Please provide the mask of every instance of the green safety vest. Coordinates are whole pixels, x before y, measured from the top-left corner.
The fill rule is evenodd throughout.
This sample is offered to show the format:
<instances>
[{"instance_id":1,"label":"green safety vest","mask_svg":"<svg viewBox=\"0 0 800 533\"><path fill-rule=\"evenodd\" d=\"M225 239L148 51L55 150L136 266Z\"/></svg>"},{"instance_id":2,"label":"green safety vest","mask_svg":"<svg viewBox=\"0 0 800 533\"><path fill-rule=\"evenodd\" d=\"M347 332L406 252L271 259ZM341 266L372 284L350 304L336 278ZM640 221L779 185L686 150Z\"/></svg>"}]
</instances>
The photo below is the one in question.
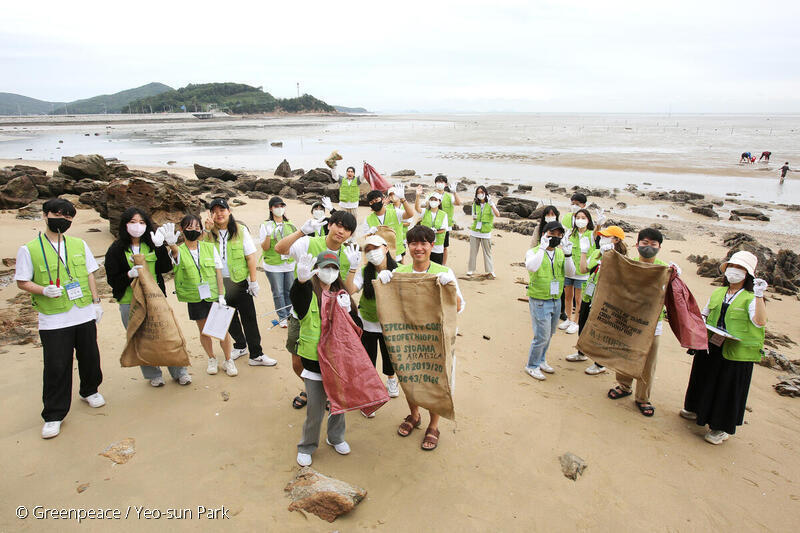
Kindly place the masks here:
<instances>
[{"instance_id":1,"label":"green safety vest","mask_svg":"<svg viewBox=\"0 0 800 533\"><path fill-rule=\"evenodd\" d=\"M528 296L537 299L548 300L559 299L564 286L565 274L564 264L566 258L563 251L559 248L555 248L555 253L551 264L545 248L545 256L539 269L535 272L529 272ZM558 295L550 295L550 283L553 279L558 280L560 286ZM535 253L539 251L541 245L538 245L532 249Z\"/></svg>"},{"instance_id":2,"label":"green safety vest","mask_svg":"<svg viewBox=\"0 0 800 533\"><path fill-rule=\"evenodd\" d=\"M364 321L377 322L379 321L377 311L375 298L367 298L362 294L359 303L358 308ZM365 275L366 264L362 269L362 276ZM364 284L372 282L368 281L364 277Z\"/></svg>"},{"instance_id":3,"label":"green safety vest","mask_svg":"<svg viewBox=\"0 0 800 533\"><path fill-rule=\"evenodd\" d=\"M421 221L420 224L431 228L435 231L442 229L442 225L446 214L441 210L437 210L435 218L431 215L431 209L426 209ZM436 233L434 245L443 245L445 237L445 233Z\"/></svg>"},{"instance_id":4,"label":"green safety vest","mask_svg":"<svg viewBox=\"0 0 800 533\"><path fill-rule=\"evenodd\" d=\"M587 268L591 271L594 267L600 263L602 255L599 249L594 249L587 258ZM599 268L591 273L588 278L587 285L591 283L595 286L595 292L600 270ZM591 303L593 299L594 291L591 296L587 294L586 287L582 294L582 302Z\"/></svg>"},{"instance_id":5,"label":"green safety vest","mask_svg":"<svg viewBox=\"0 0 800 533\"><path fill-rule=\"evenodd\" d=\"M309 237L308 253L316 258L323 251L328 250L326 242L326 236L317 236L313 237ZM345 280L350 267L350 264L341 246L338 252L334 251L333 252L338 254L340 275L341 279ZM295 269L295 276L296 274L296 267Z\"/></svg>"},{"instance_id":6,"label":"green safety vest","mask_svg":"<svg viewBox=\"0 0 800 533\"><path fill-rule=\"evenodd\" d=\"M441 265L432 261L431 261L426 273L436 274L449 272L449 268ZM393 272L400 273L414 273L413 267L413 263L411 264L403 264L394 269Z\"/></svg>"},{"instance_id":7,"label":"green safety vest","mask_svg":"<svg viewBox=\"0 0 800 533\"><path fill-rule=\"evenodd\" d=\"M58 298L49 298L43 295L31 294L32 304L37 311L46 315L53 315L69 311L75 305L81 308L85 307L92 303L92 298L88 282L88 273L86 265L85 242L79 238L63 235L66 260L66 266L61 262L46 236L40 234L41 240L35 238L26 244L31 257L33 268L32 282L45 287L50 284L50 278L55 284L58 271L66 278L61 278L61 286L76 281L80 284L83 296L76 300L69 300L65 289ZM50 274L48 277L48 266Z\"/></svg>"},{"instance_id":8,"label":"green safety vest","mask_svg":"<svg viewBox=\"0 0 800 533\"><path fill-rule=\"evenodd\" d=\"M570 232L569 241L573 243L573 251L577 251L579 253L573 253L571 258L575 266L576 274L578 276L587 274L587 272L580 272L580 239L583 237L588 237L590 241L590 248L587 254L587 258L591 257L594 252L597 248L593 238L592 237L592 230L587 229L583 233L575 232L574 234ZM587 267L589 266L587 260Z\"/></svg>"},{"instance_id":9,"label":"green safety vest","mask_svg":"<svg viewBox=\"0 0 800 533\"><path fill-rule=\"evenodd\" d=\"M151 250L149 246L144 241L140 241L139 253L144 256L147 267L154 280L157 280L156 271L157 256L155 250ZM132 301L132 290L131 286L128 286L124 294L117 303L122 304L130 304ZM133 268L134 265L132 249L128 248L124 253L129 266Z\"/></svg>"},{"instance_id":10,"label":"green safety vest","mask_svg":"<svg viewBox=\"0 0 800 533\"><path fill-rule=\"evenodd\" d=\"M210 302L217 301L219 295L214 257L215 244L210 242L198 241L198 248L199 266L184 242L178 248L180 257L179 262L173 269L176 292L178 301L196 303L201 301L198 286L203 283L208 283L211 296L205 300Z\"/></svg>"},{"instance_id":11,"label":"green safety vest","mask_svg":"<svg viewBox=\"0 0 800 533\"><path fill-rule=\"evenodd\" d=\"M453 194L446 192L442 192L442 196L443 196L440 208L447 214L448 218L448 223L452 226L454 222L454 198Z\"/></svg>"},{"instance_id":12,"label":"green safety vest","mask_svg":"<svg viewBox=\"0 0 800 533\"><path fill-rule=\"evenodd\" d=\"M494 214L492 209L487 202L481 203L480 211L476 213L475 203L472 206L472 211L473 223L470 230L482 233L489 233L492 231L493 227ZM477 223L479 220L482 224L480 229L476 229Z\"/></svg>"},{"instance_id":13,"label":"green safety vest","mask_svg":"<svg viewBox=\"0 0 800 533\"><path fill-rule=\"evenodd\" d=\"M740 339L739 341L726 339L722 347L722 354L724 358L732 361L757 362L761 360L763 346L765 338L765 328L754 325L750 319L749 306L755 297L751 291L743 291L729 305L724 318L725 331ZM709 304L709 314L705 323L716 327L728 287L719 287L712 293Z\"/></svg>"},{"instance_id":14,"label":"green safety vest","mask_svg":"<svg viewBox=\"0 0 800 533\"><path fill-rule=\"evenodd\" d=\"M347 183L348 181L346 177L342 177L340 182L339 189L339 202L359 202L360 196L360 188L358 182L358 178L354 177L350 184Z\"/></svg>"},{"instance_id":15,"label":"green safety vest","mask_svg":"<svg viewBox=\"0 0 800 533\"><path fill-rule=\"evenodd\" d=\"M235 283L239 283L248 277L249 272L243 246L243 233L246 229L242 224L237 224L238 229L236 237L228 239L227 250L223 259L227 265L231 281ZM213 233L209 232L205 235L204 239L213 243L217 246L218 244L214 237Z\"/></svg>"},{"instance_id":16,"label":"green safety vest","mask_svg":"<svg viewBox=\"0 0 800 533\"><path fill-rule=\"evenodd\" d=\"M385 209L384 223L381 224L376 213L373 212L369 214L366 220L367 224L371 227L377 227L381 225L391 227L395 233L395 243L396 255L399 255L405 252L403 229L402 221L399 218L395 210L394 206L390 204Z\"/></svg>"},{"instance_id":17,"label":"green safety vest","mask_svg":"<svg viewBox=\"0 0 800 533\"><path fill-rule=\"evenodd\" d=\"M310 360L318 361L318 356L317 349L321 333L321 328L320 311L316 294L312 291L312 297L309 308L306 314L300 321L300 326L297 350L298 355Z\"/></svg>"},{"instance_id":18,"label":"green safety vest","mask_svg":"<svg viewBox=\"0 0 800 533\"><path fill-rule=\"evenodd\" d=\"M283 227L276 227L276 228L270 240L270 248L262 252L262 258L265 263L269 265L280 265L294 262L293 258L282 259L280 254L275 251L275 245L284 237L297 231L296 227L288 221L284 221L281 225ZM274 223L274 221L266 220L264 224Z\"/></svg>"}]
</instances>

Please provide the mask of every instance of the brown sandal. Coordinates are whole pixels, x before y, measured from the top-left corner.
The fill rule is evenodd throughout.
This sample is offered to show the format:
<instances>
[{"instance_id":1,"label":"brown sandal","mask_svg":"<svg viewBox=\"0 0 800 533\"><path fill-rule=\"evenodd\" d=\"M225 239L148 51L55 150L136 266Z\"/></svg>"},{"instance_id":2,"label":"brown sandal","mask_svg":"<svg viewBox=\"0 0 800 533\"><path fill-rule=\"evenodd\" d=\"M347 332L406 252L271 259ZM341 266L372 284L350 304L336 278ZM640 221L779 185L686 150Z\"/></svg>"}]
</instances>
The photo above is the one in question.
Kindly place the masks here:
<instances>
[{"instance_id":1,"label":"brown sandal","mask_svg":"<svg viewBox=\"0 0 800 533\"><path fill-rule=\"evenodd\" d=\"M404 420L400 425L397 431L398 435L402 437L406 437L415 429L420 427L421 423L421 416L415 421L410 413Z\"/></svg>"},{"instance_id":2,"label":"brown sandal","mask_svg":"<svg viewBox=\"0 0 800 533\"><path fill-rule=\"evenodd\" d=\"M421 445L421 449L425 451L432 451L436 449L438 445L438 440L440 433L438 429L431 429L430 427L426 429L424 438ZM432 447L426 447L425 444L432 444Z\"/></svg>"}]
</instances>

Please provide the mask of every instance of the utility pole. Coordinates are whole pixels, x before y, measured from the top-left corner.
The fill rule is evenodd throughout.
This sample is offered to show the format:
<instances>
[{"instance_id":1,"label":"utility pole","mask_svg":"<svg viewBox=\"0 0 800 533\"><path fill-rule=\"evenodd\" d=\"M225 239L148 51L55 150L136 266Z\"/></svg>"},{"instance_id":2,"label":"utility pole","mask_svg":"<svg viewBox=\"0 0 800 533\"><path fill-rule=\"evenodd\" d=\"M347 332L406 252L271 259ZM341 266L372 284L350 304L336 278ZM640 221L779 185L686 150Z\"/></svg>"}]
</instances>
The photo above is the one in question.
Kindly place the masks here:
<instances>
[{"instance_id":1,"label":"utility pole","mask_svg":"<svg viewBox=\"0 0 800 533\"><path fill-rule=\"evenodd\" d=\"M299 99L300 95L300 85L298 81L296 85L297 89L297 96Z\"/></svg>"}]
</instances>

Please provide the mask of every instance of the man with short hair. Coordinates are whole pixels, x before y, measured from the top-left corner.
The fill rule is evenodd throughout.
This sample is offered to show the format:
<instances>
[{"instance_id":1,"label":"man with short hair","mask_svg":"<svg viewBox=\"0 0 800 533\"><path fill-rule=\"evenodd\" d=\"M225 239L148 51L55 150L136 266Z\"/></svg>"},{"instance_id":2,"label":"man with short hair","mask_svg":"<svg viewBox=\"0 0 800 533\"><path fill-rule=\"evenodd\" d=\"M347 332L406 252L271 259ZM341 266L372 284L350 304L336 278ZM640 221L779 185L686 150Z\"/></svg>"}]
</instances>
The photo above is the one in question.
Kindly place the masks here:
<instances>
[{"instance_id":1,"label":"man with short hair","mask_svg":"<svg viewBox=\"0 0 800 533\"><path fill-rule=\"evenodd\" d=\"M367 195L367 201L372 212L367 217L362 226L362 233L369 235L377 233L379 226L387 226L394 230L395 234L395 260L400 262L405 251L403 225L402 218L410 218L415 215L405 197L404 190L404 185L398 184L393 187L393 194L400 198L401 203L404 209L404 216L400 217L392 204L387 209L387 201L383 193L378 190L372 190Z\"/></svg>"},{"instance_id":2,"label":"man with short hair","mask_svg":"<svg viewBox=\"0 0 800 533\"><path fill-rule=\"evenodd\" d=\"M570 208L570 212L566 213L562 216L561 223L565 227L565 232L569 232L572 228L573 222L573 215L580 209L585 209L587 204L587 198L585 194L581 193L574 193L570 199L571 203Z\"/></svg>"},{"instance_id":3,"label":"man with short hair","mask_svg":"<svg viewBox=\"0 0 800 533\"><path fill-rule=\"evenodd\" d=\"M354 167L350 166L346 168L346 177L335 176L335 166L332 170L332 178L339 183L339 206L347 212L357 219L357 210L360 197L360 186L361 180L356 175Z\"/></svg>"}]
</instances>

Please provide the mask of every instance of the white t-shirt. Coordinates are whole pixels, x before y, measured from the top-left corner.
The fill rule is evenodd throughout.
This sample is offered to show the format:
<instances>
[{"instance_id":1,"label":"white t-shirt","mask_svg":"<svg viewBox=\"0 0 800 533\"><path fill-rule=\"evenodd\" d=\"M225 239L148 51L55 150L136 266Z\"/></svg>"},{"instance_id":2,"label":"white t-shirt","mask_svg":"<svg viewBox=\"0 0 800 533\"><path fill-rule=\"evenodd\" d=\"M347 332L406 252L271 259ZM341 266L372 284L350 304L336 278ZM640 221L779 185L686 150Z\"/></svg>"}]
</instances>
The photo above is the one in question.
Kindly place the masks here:
<instances>
[{"instance_id":1,"label":"white t-shirt","mask_svg":"<svg viewBox=\"0 0 800 533\"><path fill-rule=\"evenodd\" d=\"M92 304L82 308L75 305L66 312L50 315L38 313L39 330L54 330L83 324L96 318L95 312ZM15 281L31 281L33 277L33 265L31 256L27 246L21 246L18 251L16 261ZM85 248L86 268L90 274L100 269L88 246L84 241ZM60 257L66 262L66 250L62 244ZM42 235L43 242L48 240L46 236ZM57 248L59 243L51 243ZM62 286L66 280L62 280ZM62 263L62 271L64 270Z\"/></svg>"},{"instance_id":2,"label":"white t-shirt","mask_svg":"<svg viewBox=\"0 0 800 533\"><path fill-rule=\"evenodd\" d=\"M431 212L431 218L432 224L435 224L436 216L440 212L442 213L443 217L441 221L442 223L437 227L432 227L433 230L436 231L443 229L448 230L448 219L447 214L440 210L435 215ZM444 253L444 244L435 245L435 243L432 249L432 253ZM428 210L429 209L425 208L420 216L420 222L423 218Z\"/></svg>"},{"instance_id":3,"label":"white t-shirt","mask_svg":"<svg viewBox=\"0 0 800 533\"><path fill-rule=\"evenodd\" d=\"M227 262L228 232L227 230L219 230L217 242L220 255L224 258L222 273L224 278L230 278ZM257 250L247 228L243 226L241 227L242 233L243 250L245 257L257 252Z\"/></svg>"},{"instance_id":4,"label":"white t-shirt","mask_svg":"<svg viewBox=\"0 0 800 533\"><path fill-rule=\"evenodd\" d=\"M286 236L283 233L284 224L270 220L265 223L262 223L260 227L259 243L263 243L266 238L267 232L267 224L272 231L272 235L271 239L275 239L279 240ZM279 265L270 265L263 261L262 258L261 267L267 272L289 272L294 270L296 264L289 262L285 262ZM287 259L290 257L288 256L282 256L282 258Z\"/></svg>"},{"instance_id":5,"label":"white t-shirt","mask_svg":"<svg viewBox=\"0 0 800 533\"><path fill-rule=\"evenodd\" d=\"M375 333L382 333L382 328L380 322L376 322L368 321L364 318L359 310L358 315L362 319L363 325L363 330L368 332ZM359 268L356 272L354 276L353 283L359 291L363 288L364 281L363 274L363 270ZM377 274L377 268L376 271Z\"/></svg>"}]
</instances>

